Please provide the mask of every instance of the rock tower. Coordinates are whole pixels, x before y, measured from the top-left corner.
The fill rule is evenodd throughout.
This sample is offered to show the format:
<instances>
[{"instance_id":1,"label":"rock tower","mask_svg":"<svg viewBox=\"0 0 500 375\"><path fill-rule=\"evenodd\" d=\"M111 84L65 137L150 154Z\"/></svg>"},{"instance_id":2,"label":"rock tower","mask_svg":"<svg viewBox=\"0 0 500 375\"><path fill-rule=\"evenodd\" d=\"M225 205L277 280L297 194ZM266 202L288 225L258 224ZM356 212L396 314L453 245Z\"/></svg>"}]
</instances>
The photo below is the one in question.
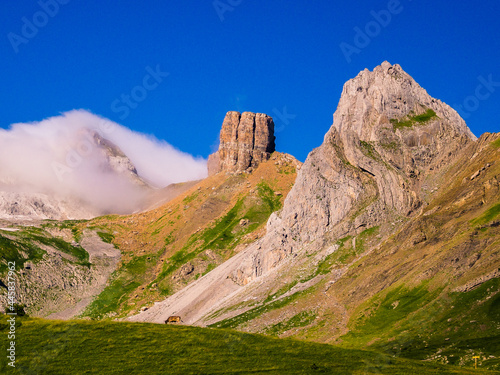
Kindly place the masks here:
<instances>
[{"instance_id":1,"label":"rock tower","mask_svg":"<svg viewBox=\"0 0 500 375\"><path fill-rule=\"evenodd\" d=\"M237 172L250 171L264 161L268 160L270 156L275 150L274 122L270 116L260 113L245 112L241 113L230 110L225 116L220 134L220 145L218 151L209 156L208 165L208 174L212 175L222 171L233 173Z\"/></svg>"}]
</instances>

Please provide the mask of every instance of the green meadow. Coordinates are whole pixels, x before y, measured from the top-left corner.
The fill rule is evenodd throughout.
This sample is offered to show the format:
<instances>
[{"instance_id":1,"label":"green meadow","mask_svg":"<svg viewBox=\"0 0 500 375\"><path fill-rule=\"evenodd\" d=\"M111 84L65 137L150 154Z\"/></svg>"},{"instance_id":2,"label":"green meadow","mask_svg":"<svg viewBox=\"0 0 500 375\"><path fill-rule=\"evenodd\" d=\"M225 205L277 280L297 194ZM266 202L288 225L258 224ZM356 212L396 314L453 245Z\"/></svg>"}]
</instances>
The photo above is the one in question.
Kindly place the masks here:
<instances>
[{"instance_id":1,"label":"green meadow","mask_svg":"<svg viewBox=\"0 0 500 375\"><path fill-rule=\"evenodd\" d=\"M16 331L16 368L8 367L6 355L0 356L0 373L5 374L202 374L420 374L472 374L489 372L394 357L380 353L288 339L278 339L261 335L241 333L234 330L142 323L78 320L63 322L18 317ZM7 330L6 317L2 316L0 335L6 336L0 340L2 352L7 353Z\"/></svg>"}]
</instances>

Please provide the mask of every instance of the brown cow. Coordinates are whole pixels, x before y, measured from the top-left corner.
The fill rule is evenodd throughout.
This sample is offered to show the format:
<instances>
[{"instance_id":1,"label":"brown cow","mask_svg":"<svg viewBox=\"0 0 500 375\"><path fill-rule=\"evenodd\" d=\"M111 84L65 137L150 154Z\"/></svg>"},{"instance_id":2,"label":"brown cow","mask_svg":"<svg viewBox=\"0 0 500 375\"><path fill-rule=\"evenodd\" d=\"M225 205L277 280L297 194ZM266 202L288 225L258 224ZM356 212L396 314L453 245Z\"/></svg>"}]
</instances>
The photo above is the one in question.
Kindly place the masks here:
<instances>
[{"instance_id":1,"label":"brown cow","mask_svg":"<svg viewBox=\"0 0 500 375\"><path fill-rule=\"evenodd\" d=\"M166 321L165 319L165 324L172 323L177 323L182 322L182 320L180 316L170 316Z\"/></svg>"}]
</instances>

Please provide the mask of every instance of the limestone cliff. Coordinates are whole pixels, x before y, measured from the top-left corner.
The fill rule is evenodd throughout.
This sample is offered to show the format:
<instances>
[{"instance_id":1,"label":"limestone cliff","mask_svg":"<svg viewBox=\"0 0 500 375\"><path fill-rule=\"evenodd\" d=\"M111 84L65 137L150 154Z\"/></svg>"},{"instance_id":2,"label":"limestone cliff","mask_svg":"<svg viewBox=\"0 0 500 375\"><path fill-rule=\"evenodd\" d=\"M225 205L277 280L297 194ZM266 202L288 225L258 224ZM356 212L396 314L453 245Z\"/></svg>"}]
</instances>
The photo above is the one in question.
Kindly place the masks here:
<instances>
[{"instance_id":1,"label":"limestone cliff","mask_svg":"<svg viewBox=\"0 0 500 375\"><path fill-rule=\"evenodd\" d=\"M330 240L348 235L355 235L365 228L401 219L415 214L425 203L426 194L436 179L457 156L461 150L476 139L456 112L446 104L429 96L400 66L384 62L372 71L364 70L345 84L334 118L333 124L325 136L323 144L311 152L299 173L295 184L286 199L282 211L272 215L268 223L268 232L256 252L247 257L240 268L231 274L232 279L239 284L244 284L268 271L290 255L297 252L312 241L318 249Z\"/></svg>"},{"instance_id":2,"label":"limestone cliff","mask_svg":"<svg viewBox=\"0 0 500 375\"><path fill-rule=\"evenodd\" d=\"M261 162L269 159L271 153L275 151L274 123L272 118L264 114L247 112L242 113L231 111L226 114L222 126L220 137L220 145L218 151L210 156L208 162L208 171L210 176L221 171L230 172L240 172L250 170L258 166Z\"/></svg>"}]
</instances>

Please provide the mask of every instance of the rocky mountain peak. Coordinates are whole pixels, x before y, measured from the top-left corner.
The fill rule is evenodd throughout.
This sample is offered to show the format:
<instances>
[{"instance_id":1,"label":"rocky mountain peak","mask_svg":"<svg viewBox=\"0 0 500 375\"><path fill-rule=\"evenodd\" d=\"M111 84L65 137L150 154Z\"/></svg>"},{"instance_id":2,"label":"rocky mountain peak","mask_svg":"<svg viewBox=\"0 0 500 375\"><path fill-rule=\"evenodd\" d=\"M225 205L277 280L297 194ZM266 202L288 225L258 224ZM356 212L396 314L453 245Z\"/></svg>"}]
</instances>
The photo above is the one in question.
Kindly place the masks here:
<instances>
[{"instance_id":1,"label":"rocky mountain peak","mask_svg":"<svg viewBox=\"0 0 500 375\"><path fill-rule=\"evenodd\" d=\"M208 171L210 176L221 171L229 172L233 173L251 170L256 167L263 161L268 160L271 154L275 149L274 123L272 118L266 114L247 112L240 113L233 111L229 111L225 116L220 134L220 145L218 151L210 156L208 162Z\"/></svg>"},{"instance_id":2,"label":"rocky mountain peak","mask_svg":"<svg viewBox=\"0 0 500 375\"><path fill-rule=\"evenodd\" d=\"M97 207L93 202L90 196L83 194L79 183L72 184L71 182L66 185L62 184L55 190L49 186L37 186L28 181L12 178L8 180L0 178L0 219L27 221L45 219L57 220L76 219L87 219L110 212L108 208ZM137 210L142 203L142 197L152 191L151 186L139 176L133 163L116 144L105 138L95 130L87 128L82 128L77 135L75 145L85 145L86 149L92 151L79 161L83 164L87 162L95 163L98 168L93 170L99 172L101 177L107 177L124 187L129 186L129 192L134 192L134 198L130 197L129 202L121 204L119 208L113 208L113 212L128 213Z\"/></svg>"},{"instance_id":3,"label":"rocky mountain peak","mask_svg":"<svg viewBox=\"0 0 500 375\"><path fill-rule=\"evenodd\" d=\"M323 144L310 153L298 174L295 184L286 199L282 210L272 215L267 225L267 233L256 252L232 276L237 283L243 284L277 266L283 260L309 246L315 246L317 250L342 237L355 236L367 228L394 223L419 214L427 204L432 191L444 183L443 177L447 170L460 156L462 151L476 139L456 111L441 101L433 98L421 87L399 66L385 62L371 71L366 69L345 84L334 118L333 124L325 136Z\"/></svg>"},{"instance_id":4,"label":"rocky mountain peak","mask_svg":"<svg viewBox=\"0 0 500 375\"><path fill-rule=\"evenodd\" d=\"M376 128L379 128L402 119L411 121L414 117L427 113L436 119L440 119L446 122L446 132L458 135L462 134L472 139L476 139L463 120L454 109L437 99L432 98L418 83L397 64L392 65L386 61L371 71L367 69L362 71L354 78L345 83L334 119L334 126L340 134L348 122L349 129L355 131L362 140L370 141ZM419 121L413 121L417 126Z\"/></svg>"},{"instance_id":5,"label":"rocky mountain peak","mask_svg":"<svg viewBox=\"0 0 500 375\"><path fill-rule=\"evenodd\" d=\"M116 144L105 138L97 132L92 130L87 131L96 147L103 155L103 161L101 165L102 170L108 172L117 174L125 177L134 184L142 186L147 186L148 184L139 176L136 168L132 162Z\"/></svg>"}]
</instances>

